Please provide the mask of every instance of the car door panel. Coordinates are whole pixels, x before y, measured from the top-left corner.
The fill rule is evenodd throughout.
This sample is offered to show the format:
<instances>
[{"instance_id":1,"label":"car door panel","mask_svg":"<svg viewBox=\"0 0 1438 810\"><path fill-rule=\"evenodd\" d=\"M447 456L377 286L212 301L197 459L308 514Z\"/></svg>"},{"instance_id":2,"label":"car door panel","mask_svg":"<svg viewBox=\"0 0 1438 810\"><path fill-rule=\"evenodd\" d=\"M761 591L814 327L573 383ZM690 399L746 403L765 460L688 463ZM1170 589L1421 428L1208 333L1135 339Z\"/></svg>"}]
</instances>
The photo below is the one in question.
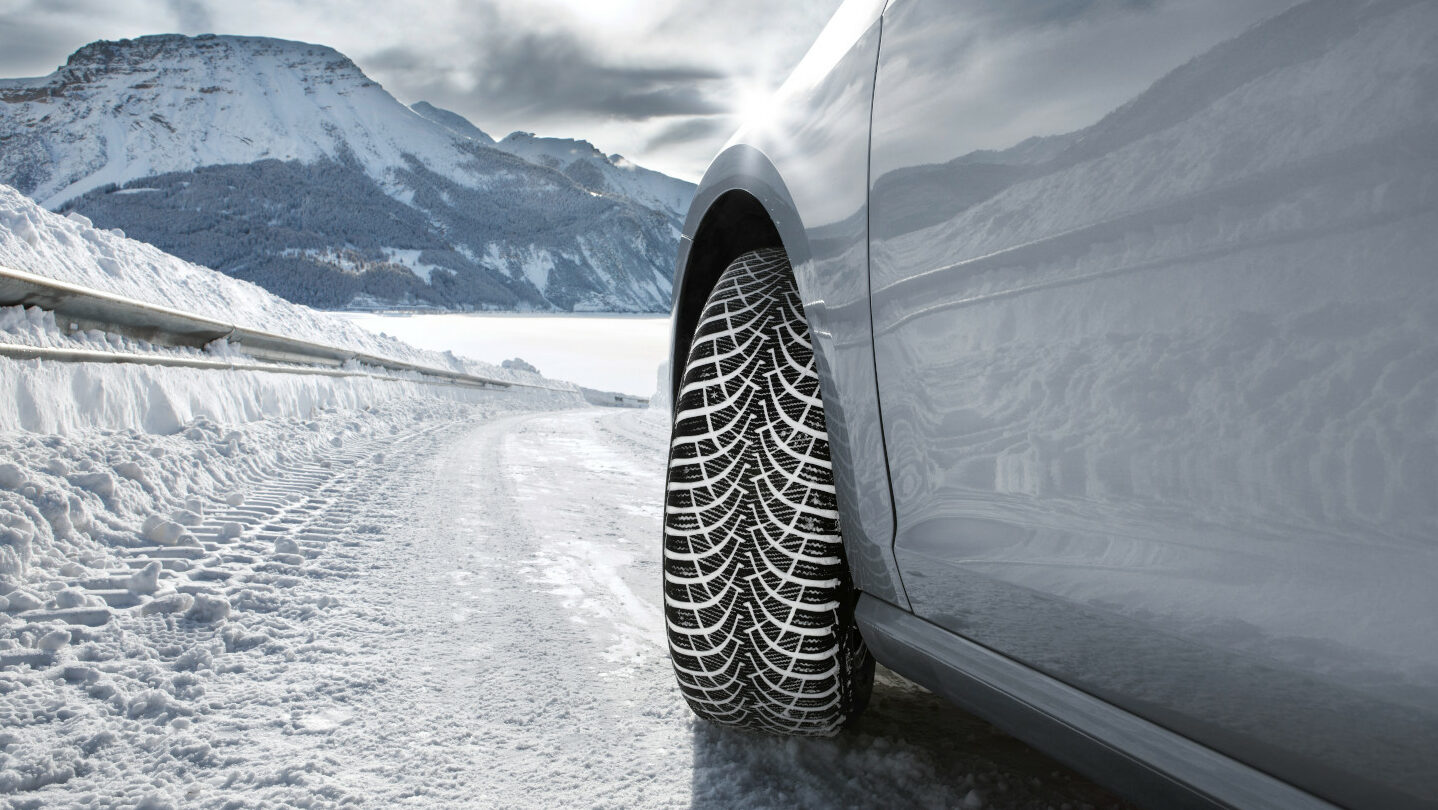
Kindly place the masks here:
<instances>
[{"instance_id":1,"label":"car door panel","mask_svg":"<svg viewBox=\"0 0 1438 810\"><path fill-rule=\"evenodd\" d=\"M896 517L895 558L916 614L1150 719L1339 802L1418 806L1438 796L1438 779L1429 763L1438 735L1438 433L1438 7L1420 2L981 3L897 0L886 10L875 89L870 170L870 278L877 380Z\"/></svg>"}]
</instances>

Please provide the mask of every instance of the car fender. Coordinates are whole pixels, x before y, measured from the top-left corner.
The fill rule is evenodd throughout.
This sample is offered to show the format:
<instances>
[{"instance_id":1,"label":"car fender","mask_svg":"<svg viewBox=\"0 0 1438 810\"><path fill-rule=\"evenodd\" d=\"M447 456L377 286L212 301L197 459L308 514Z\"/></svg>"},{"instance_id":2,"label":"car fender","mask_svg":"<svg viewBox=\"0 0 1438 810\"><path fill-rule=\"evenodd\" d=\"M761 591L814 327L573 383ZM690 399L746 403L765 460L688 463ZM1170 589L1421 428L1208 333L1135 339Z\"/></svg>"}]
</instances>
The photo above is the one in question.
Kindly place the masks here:
<instances>
[{"instance_id":1,"label":"car fender","mask_svg":"<svg viewBox=\"0 0 1438 810\"><path fill-rule=\"evenodd\" d=\"M707 295L727 264L747 250L778 245L787 251L805 311L819 369L845 545L854 582L861 591L907 610L908 604L893 556L894 520L874 365L868 270L868 178L869 118L878 52L881 2L863 0L846 5L847 19L837 17L766 110L767 118L747 123L712 164L698 187L678 250L672 323L670 392L676 395L694 326Z\"/></svg>"}]
</instances>

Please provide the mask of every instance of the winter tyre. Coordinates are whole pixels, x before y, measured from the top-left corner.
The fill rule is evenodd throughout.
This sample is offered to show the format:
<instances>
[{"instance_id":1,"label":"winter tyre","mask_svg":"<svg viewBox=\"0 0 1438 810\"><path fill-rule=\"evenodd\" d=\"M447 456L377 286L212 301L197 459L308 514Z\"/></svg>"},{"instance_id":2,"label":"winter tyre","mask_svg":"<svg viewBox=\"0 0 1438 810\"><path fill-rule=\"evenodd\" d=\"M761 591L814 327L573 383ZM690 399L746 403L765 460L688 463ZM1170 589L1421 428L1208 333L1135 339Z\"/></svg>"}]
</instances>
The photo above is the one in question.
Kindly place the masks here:
<instances>
[{"instance_id":1,"label":"winter tyre","mask_svg":"<svg viewBox=\"0 0 1438 810\"><path fill-rule=\"evenodd\" d=\"M854 592L842 548L825 421L813 351L789 262L781 249L767 249L744 254L727 267L707 300L694 334L675 408L666 493L664 556L664 602L670 652L680 689L696 715L717 723L783 734L832 735L853 720L868 701L874 666L853 619Z\"/></svg>"}]
</instances>

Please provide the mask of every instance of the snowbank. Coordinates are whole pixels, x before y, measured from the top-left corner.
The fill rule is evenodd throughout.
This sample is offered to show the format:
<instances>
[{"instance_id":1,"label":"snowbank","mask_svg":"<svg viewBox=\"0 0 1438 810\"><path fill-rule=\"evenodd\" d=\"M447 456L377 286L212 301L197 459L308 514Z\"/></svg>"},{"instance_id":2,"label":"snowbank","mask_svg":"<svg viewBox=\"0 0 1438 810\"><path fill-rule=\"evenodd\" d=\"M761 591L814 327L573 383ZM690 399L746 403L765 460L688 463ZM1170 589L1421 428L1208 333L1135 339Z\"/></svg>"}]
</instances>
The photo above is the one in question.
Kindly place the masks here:
<instances>
[{"instance_id":1,"label":"snowbank","mask_svg":"<svg viewBox=\"0 0 1438 810\"><path fill-rule=\"evenodd\" d=\"M0 185L0 265L257 329L405 361L456 370L504 380L537 382L537 376L457 357L447 353L426 352L386 336L373 334L335 316L286 301L254 285L185 261L117 232L96 229L81 215L60 216L47 211L9 186Z\"/></svg>"},{"instance_id":2,"label":"snowbank","mask_svg":"<svg viewBox=\"0 0 1438 810\"><path fill-rule=\"evenodd\" d=\"M86 429L133 430L170 435L198 418L229 425L262 419L307 418L317 408L355 409L417 399L472 403L486 401L494 395L480 390L427 384L414 374L343 378L236 371L220 372L120 364L110 365L0 360L0 408L0 432L21 430L65 435ZM166 254L152 246L92 227L83 217L53 215L7 186L0 185L0 265L259 329L406 361L523 383L541 383L563 389L570 387L523 370L460 359L449 353L427 352L383 335L370 333L340 318L285 301L255 286ZM35 308L0 307L0 341L22 345L244 360L243 348L217 342L203 350L169 348L98 331L67 331L52 314ZM576 393L526 393L527 401L561 404L581 402Z\"/></svg>"},{"instance_id":3,"label":"snowbank","mask_svg":"<svg viewBox=\"0 0 1438 810\"><path fill-rule=\"evenodd\" d=\"M510 389L501 391L433 384L414 374L392 374L362 367L354 369L368 376L337 377L255 371L222 371L128 364L106 364L0 359L0 390L10 395L0 398L0 434L14 430L66 435L91 429L134 430L159 434L173 434L194 420L204 418L227 426L264 419L307 418L319 408L350 410L408 401L433 400L474 404L498 399L561 407L581 403L581 395L564 390ZM0 341L19 345L95 350L132 354L250 361L237 347L220 343L201 349L158 347L139 340L93 330L64 333L51 313L36 308L0 307ZM509 376L539 380L543 378L518 368L502 369ZM562 389L564 383L545 382Z\"/></svg>"},{"instance_id":4,"label":"snowbank","mask_svg":"<svg viewBox=\"0 0 1438 810\"><path fill-rule=\"evenodd\" d=\"M557 403L580 401L568 393L491 390L433 384L391 377L333 377L251 371L225 371L133 365L0 360L0 390L14 395L0 398L0 433L15 431L68 435L89 429L134 430L163 435L174 434L198 419L229 425L272 419L302 419L321 409L354 410L416 400L474 403L520 398L532 401L537 397ZM224 374L223 384L217 384L216 375Z\"/></svg>"}]
</instances>

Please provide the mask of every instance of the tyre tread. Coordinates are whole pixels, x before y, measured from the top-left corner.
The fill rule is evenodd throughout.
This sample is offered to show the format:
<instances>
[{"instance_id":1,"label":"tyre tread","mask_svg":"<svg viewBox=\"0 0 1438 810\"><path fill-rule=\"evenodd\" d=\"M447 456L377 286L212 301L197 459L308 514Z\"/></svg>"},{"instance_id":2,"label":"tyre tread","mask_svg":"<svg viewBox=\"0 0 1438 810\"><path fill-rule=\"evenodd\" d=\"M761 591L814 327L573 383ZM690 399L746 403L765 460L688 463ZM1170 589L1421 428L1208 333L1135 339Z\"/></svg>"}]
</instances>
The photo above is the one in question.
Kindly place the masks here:
<instances>
[{"instance_id":1,"label":"tyre tread","mask_svg":"<svg viewBox=\"0 0 1438 810\"><path fill-rule=\"evenodd\" d=\"M818 374L801 303L785 252L771 248L742 255L722 274L700 317L676 403L665 512L664 593L670 651L681 692L697 714L714 722L782 734L831 735L853 720L866 702L874 665L851 619L853 592L843 552Z\"/></svg>"}]
</instances>

